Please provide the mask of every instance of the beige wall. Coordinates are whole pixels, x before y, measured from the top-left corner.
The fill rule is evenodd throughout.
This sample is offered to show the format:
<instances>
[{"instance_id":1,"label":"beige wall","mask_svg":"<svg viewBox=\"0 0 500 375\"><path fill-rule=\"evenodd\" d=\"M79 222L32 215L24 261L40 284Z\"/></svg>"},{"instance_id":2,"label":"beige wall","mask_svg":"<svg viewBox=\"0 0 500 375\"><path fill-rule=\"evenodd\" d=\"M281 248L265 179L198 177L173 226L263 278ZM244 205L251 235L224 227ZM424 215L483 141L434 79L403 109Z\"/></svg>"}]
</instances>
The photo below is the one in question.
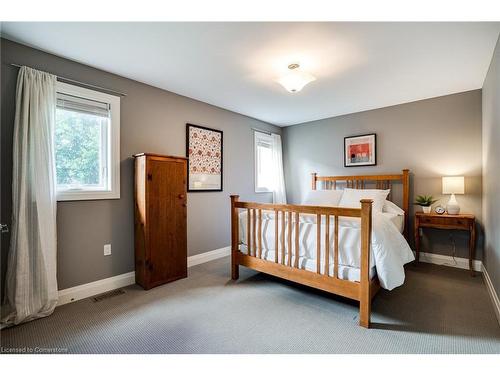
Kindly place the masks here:
<instances>
[{"instance_id":1,"label":"beige wall","mask_svg":"<svg viewBox=\"0 0 500 375\"><path fill-rule=\"evenodd\" d=\"M292 202L300 202L305 193L310 187L310 172L316 172L323 175L378 174L399 172L404 168L411 169L411 198L418 194L430 194L441 199L439 203L445 204L449 198L441 195L441 175L466 175L466 195L457 197L464 212L473 212L481 223L481 90L468 92L394 106L316 121L284 128L283 135L285 170L288 198ZM377 166L343 168L343 142L345 136L368 133L377 133ZM427 230L422 246L424 251L451 255L451 243L447 234ZM467 233L454 232L458 256L467 258ZM481 248L476 256L481 259Z\"/></svg>"},{"instance_id":2,"label":"beige wall","mask_svg":"<svg viewBox=\"0 0 500 375\"><path fill-rule=\"evenodd\" d=\"M498 295L500 295L500 39L497 44L489 70L483 86L483 206L483 213L485 232L485 245L484 264L495 288Z\"/></svg>"},{"instance_id":3,"label":"beige wall","mask_svg":"<svg viewBox=\"0 0 500 375\"><path fill-rule=\"evenodd\" d=\"M224 191L209 193L188 193L188 253L193 255L227 246L230 242L229 197L230 193L239 193L243 199L259 201L270 201L271 194L254 194L253 155L253 127L281 132L279 128L251 118L77 63L5 40L1 38L1 99L2 109L1 132L2 143L1 156L1 195L2 201L1 220L10 224L11 200L12 132L15 108L14 102L17 68L11 67L10 63L22 64L88 83L110 88L127 93L121 103L121 200L62 202L58 204L58 280L60 289L66 288L132 271L134 267L133 228L133 164L131 155L141 152L152 152L185 156L185 124L188 122L222 130L224 138ZM2 236L2 277L5 271L5 257L7 253L9 237ZM107 243L112 243L112 256L103 257L103 246Z\"/></svg>"}]
</instances>

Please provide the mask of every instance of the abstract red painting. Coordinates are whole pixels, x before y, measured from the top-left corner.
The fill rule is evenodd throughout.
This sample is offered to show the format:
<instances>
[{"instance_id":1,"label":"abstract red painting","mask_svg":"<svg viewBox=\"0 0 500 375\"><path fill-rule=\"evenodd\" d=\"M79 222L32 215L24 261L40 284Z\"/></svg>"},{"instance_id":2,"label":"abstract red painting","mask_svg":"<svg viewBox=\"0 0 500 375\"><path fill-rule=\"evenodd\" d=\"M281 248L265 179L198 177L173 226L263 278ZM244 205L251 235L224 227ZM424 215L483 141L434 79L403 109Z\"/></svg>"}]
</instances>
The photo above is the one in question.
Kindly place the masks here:
<instances>
[{"instance_id":1,"label":"abstract red painting","mask_svg":"<svg viewBox=\"0 0 500 375\"><path fill-rule=\"evenodd\" d=\"M345 167L376 165L376 134L369 134L365 135L344 137L344 163Z\"/></svg>"}]
</instances>

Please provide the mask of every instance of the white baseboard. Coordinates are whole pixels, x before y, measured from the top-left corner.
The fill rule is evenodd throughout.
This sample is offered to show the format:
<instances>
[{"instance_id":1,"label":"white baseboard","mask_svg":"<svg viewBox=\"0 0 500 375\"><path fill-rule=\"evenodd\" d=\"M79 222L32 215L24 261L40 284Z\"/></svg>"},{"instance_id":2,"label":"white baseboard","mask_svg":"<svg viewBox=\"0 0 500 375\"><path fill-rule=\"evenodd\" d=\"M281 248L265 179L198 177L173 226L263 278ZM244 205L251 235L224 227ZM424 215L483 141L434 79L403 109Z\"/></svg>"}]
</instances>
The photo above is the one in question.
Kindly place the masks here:
<instances>
[{"instance_id":1,"label":"white baseboard","mask_svg":"<svg viewBox=\"0 0 500 375\"><path fill-rule=\"evenodd\" d=\"M104 279L98 280L93 282L62 290L59 291L58 306L73 302L109 291L133 284L135 283L135 271L123 274Z\"/></svg>"},{"instance_id":2,"label":"white baseboard","mask_svg":"<svg viewBox=\"0 0 500 375\"><path fill-rule=\"evenodd\" d=\"M488 291L493 304L493 305L497 319L500 326L500 301L488 273L486 268L482 264L483 277Z\"/></svg>"},{"instance_id":3,"label":"white baseboard","mask_svg":"<svg viewBox=\"0 0 500 375\"><path fill-rule=\"evenodd\" d=\"M79 285L75 287L65 289L58 292L58 306L73 302L90 297L116 289L131 285L135 283L135 272L134 271L123 274L85 284ZM203 253L188 257L187 262L188 267L190 267L207 262L230 255L231 247L226 247Z\"/></svg>"},{"instance_id":4,"label":"white baseboard","mask_svg":"<svg viewBox=\"0 0 500 375\"><path fill-rule=\"evenodd\" d=\"M451 267L463 269L469 269L469 260L466 258L461 258L438 254L420 252L420 262L430 263L438 265L450 266ZM478 272L482 272L482 262L479 260L473 260L473 266L474 270Z\"/></svg>"},{"instance_id":5,"label":"white baseboard","mask_svg":"<svg viewBox=\"0 0 500 375\"><path fill-rule=\"evenodd\" d=\"M227 256L231 255L231 246L226 247L222 248L207 252L206 252L188 257L188 267L190 267L217 259Z\"/></svg>"}]
</instances>

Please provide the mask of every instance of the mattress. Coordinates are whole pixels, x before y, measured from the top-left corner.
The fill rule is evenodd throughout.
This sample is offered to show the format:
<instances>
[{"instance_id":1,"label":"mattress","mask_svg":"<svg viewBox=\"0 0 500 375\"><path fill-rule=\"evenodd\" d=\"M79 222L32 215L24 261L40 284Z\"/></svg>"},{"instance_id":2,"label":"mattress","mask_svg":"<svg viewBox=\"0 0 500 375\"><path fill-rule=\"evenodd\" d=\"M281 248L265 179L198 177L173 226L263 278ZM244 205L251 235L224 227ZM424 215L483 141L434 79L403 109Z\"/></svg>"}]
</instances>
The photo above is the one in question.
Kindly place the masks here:
<instances>
[{"instance_id":1,"label":"mattress","mask_svg":"<svg viewBox=\"0 0 500 375\"><path fill-rule=\"evenodd\" d=\"M401 215L387 213L373 214L372 243L370 261L370 278L378 275L382 288L391 289L402 284L404 280L404 264L415 259L412 252L401 233L404 221ZM361 243L360 218L339 218L339 278L351 281L360 281L360 248ZM316 258L317 249L316 244L316 215L301 214L299 220L299 268L316 272L317 263ZM274 262L275 258L275 216L273 211L262 211L262 258ZM239 213L240 250L247 255L247 211L245 210ZM333 277L334 271L334 221L333 216L330 221L329 254L329 266L328 275ZM321 272L324 273L325 246L324 236L326 229L326 222L323 215L321 223L321 235L320 258ZM281 238L281 232L282 218L279 214L278 221L279 230L278 237L278 254L280 262L282 257ZM295 260L295 225L293 216L292 221L292 265ZM285 219L285 258L287 264L288 258L287 240L288 234L288 215Z\"/></svg>"},{"instance_id":2,"label":"mattress","mask_svg":"<svg viewBox=\"0 0 500 375\"><path fill-rule=\"evenodd\" d=\"M338 275L340 279L359 282L360 280L360 268L352 267L339 264ZM317 263L315 258L308 258L303 256L299 256L299 268L311 271L316 272ZM274 262L275 258L275 251L270 250L263 251L261 259L268 260ZM328 275L332 276L334 273L334 269L333 260L330 260ZM370 268L369 276L371 280L376 274L376 267L374 266ZM240 251L245 254L248 254L248 247L245 245L240 245ZM321 274L324 274L324 262L322 259L320 263ZM278 251L278 258L281 262L281 251ZM291 261L293 265L296 257L292 256ZM285 258L287 260L286 255Z\"/></svg>"}]
</instances>

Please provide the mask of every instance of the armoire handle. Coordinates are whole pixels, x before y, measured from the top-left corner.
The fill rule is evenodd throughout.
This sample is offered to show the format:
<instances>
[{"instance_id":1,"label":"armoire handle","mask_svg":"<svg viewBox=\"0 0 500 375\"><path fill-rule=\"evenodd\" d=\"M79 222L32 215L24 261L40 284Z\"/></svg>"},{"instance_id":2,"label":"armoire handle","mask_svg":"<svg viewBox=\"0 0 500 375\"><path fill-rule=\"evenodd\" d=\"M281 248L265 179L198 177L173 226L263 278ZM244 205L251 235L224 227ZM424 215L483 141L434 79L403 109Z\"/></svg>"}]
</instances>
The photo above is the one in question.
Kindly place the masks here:
<instances>
[{"instance_id":1,"label":"armoire handle","mask_svg":"<svg viewBox=\"0 0 500 375\"><path fill-rule=\"evenodd\" d=\"M184 199L185 197L185 195L183 194L179 194L178 197L180 199Z\"/></svg>"}]
</instances>

